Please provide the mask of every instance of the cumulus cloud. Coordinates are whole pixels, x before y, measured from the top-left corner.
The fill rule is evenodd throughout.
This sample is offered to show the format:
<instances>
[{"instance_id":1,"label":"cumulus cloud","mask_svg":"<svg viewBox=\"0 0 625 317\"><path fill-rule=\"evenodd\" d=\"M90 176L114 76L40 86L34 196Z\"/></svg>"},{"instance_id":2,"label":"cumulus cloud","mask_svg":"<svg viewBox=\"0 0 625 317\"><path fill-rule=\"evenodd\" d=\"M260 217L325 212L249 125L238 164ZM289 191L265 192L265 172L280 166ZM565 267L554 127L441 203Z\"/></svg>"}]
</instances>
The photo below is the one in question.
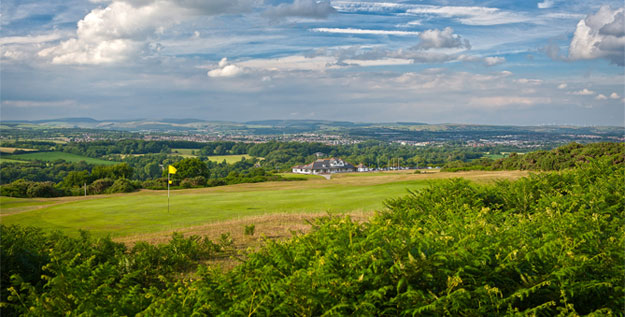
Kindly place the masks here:
<instances>
[{"instance_id":1,"label":"cumulus cloud","mask_svg":"<svg viewBox=\"0 0 625 317\"><path fill-rule=\"evenodd\" d=\"M569 50L569 59L574 60L603 58L608 60L612 63L621 66L625 65L625 43L624 8L613 10L608 6L603 6L594 14L589 15L584 19L580 20L577 25Z\"/></svg>"},{"instance_id":2,"label":"cumulus cloud","mask_svg":"<svg viewBox=\"0 0 625 317\"><path fill-rule=\"evenodd\" d=\"M537 7L541 9L545 9L553 7L554 3L554 1L552 0L546 0L542 2L539 2L537 5Z\"/></svg>"},{"instance_id":3,"label":"cumulus cloud","mask_svg":"<svg viewBox=\"0 0 625 317\"><path fill-rule=\"evenodd\" d=\"M594 98L597 100L606 100L609 98L603 94L599 94Z\"/></svg>"},{"instance_id":4,"label":"cumulus cloud","mask_svg":"<svg viewBox=\"0 0 625 317\"><path fill-rule=\"evenodd\" d=\"M562 83L558 85L557 88L559 89L563 89L567 88L568 85L566 83Z\"/></svg>"},{"instance_id":5,"label":"cumulus cloud","mask_svg":"<svg viewBox=\"0 0 625 317\"><path fill-rule=\"evenodd\" d=\"M586 96L590 95L594 95L595 93L595 92L586 88L584 88L584 89L576 91L571 92L571 94L576 95Z\"/></svg>"},{"instance_id":6,"label":"cumulus cloud","mask_svg":"<svg viewBox=\"0 0 625 317\"><path fill-rule=\"evenodd\" d=\"M276 19L290 17L301 17L319 19L324 19L329 15L337 12L332 6L329 1L301 0L294 0L294 3L284 3L269 9L264 12L265 16Z\"/></svg>"},{"instance_id":7,"label":"cumulus cloud","mask_svg":"<svg viewBox=\"0 0 625 317\"><path fill-rule=\"evenodd\" d=\"M612 94L610 96L611 99L618 99L620 98L619 94L615 93L617 92L612 92Z\"/></svg>"},{"instance_id":8,"label":"cumulus cloud","mask_svg":"<svg viewBox=\"0 0 625 317\"><path fill-rule=\"evenodd\" d=\"M188 0L118 0L112 2L103 8L97 8L93 10L77 23L77 29L75 37L40 51L39 56L51 59L52 63L59 64L102 64L118 62L141 53L149 53L159 46L153 41L170 26L178 23L183 19L190 16L205 15L214 15L249 10L249 5L254 0L216 0L210 1Z\"/></svg>"},{"instance_id":9,"label":"cumulus cloud","mask_svg":"<svg viewBox=\"0 0 625 317\"><path fill-rule=\"evenodd\" d=\"M495 56L493 57L485 57L484 60L484 64L487 66L493 66L501 64L505 62L507 60L503 57L499 57Z\"/></svg>"},{"instance_id":10,"label":"cumulus cloud","mask_svg":"<svg viewBox=\"0 0 625 317\"><path fill-rule=\"evenodd\" d=\"M207 75L212 78L223 77L234 77L244 73L244 69L236 65L232 64L228 62L227 58L223 57L218 64L218 68L208 71Z\"/></svg>"},{"instance_id":11,"label":"cumulus cloud","mask_svg":"<svg viewBox=\"0 0 625 317\"><path fill-rule=\"evenodd\" d=\"M415 48L425 50L435 48L463 48L470 49L471 45L467 39L463 39L460 35L453 33L453 29L451 27L447 27L443 30L435 29L430 29L423 32L419 34L420 42Z\"/></svg>"}]
</instances>

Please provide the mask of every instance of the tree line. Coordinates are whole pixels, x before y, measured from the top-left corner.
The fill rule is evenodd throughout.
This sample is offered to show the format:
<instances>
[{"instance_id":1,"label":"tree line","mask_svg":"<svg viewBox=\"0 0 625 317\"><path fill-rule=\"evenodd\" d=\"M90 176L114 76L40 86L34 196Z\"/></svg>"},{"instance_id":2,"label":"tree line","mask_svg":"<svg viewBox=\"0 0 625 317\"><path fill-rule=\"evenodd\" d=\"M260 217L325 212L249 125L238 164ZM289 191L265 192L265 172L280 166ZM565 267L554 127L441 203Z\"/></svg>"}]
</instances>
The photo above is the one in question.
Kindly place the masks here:
<instances>
[{"instance_id":1,"label":"tree line","mask_svg":"<svg viewBox=\"0 0 625 317\"><path fill-rule=\"evenodd\" d=\"M603 142L601 143L592 143L584 145L577 143L573 143L555 148L549 151L542 150L536 151L521 155L516 153L511 153L508 157L495 160L484 158L467 162L458 160L445 164L443 170L450 171L473 170L543 170L543 171L568 169L601 157L606 157L612 160L616 164L621 164L625 163L625 143L618 143Z\"/></svg>"}]
</instances>

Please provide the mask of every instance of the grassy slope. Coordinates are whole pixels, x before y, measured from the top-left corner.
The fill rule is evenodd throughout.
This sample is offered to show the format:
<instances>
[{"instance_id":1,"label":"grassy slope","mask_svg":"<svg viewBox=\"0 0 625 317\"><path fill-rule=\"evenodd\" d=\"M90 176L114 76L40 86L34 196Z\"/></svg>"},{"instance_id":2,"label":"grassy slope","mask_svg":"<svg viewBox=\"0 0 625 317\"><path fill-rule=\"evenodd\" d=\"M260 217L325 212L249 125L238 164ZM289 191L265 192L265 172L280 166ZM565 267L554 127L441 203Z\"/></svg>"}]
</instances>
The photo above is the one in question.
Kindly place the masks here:
<instances>
[{"instance_id":1,"label":"grassy slope","mask_svg":"<svg viewBox=\"0 0 625 317\"><path fill-rule=\"evenodd\" d=\"M69 153L59 152L38 152L36 153L30 153L14 155L8 155L3 157L7 159L26 160L54 161L61 159L70 162L77 162L84 161L91 164L104 165L113 165L121 162L107 161L73 154Z\"/></svg>"},{"instance_id":2,"label":"grassy slope","mask_svg":"<svg viewBox=\"0 0 625 317\"><path fill-rule=\"evenodd\" d=\"M213 222L272 213L302 213L372 211L382 209L384 199L406 195L406 188L415 189L425 187L430 179L464 176L478 181L499 178L517 177L525 174L518 172L495 172L438 173L427 175L419 175L404 173L371 173L371 177L363 176L337 175L331 181L315 178L306 181L261 183L257 184L243 184L211 188L172 191L170 202L172 211L167 212L167 191L143 191L138 193L110 195L84 198L76 197L67 197L65 202L56 198L54 206L31 209L22 213L3 214L2 223L40 226L49 229L60 229L69 233L74 233L79 229L87 229L98 235L110 234L117 237L149 233L200 225Z\"/></svg>"}]
</instances>

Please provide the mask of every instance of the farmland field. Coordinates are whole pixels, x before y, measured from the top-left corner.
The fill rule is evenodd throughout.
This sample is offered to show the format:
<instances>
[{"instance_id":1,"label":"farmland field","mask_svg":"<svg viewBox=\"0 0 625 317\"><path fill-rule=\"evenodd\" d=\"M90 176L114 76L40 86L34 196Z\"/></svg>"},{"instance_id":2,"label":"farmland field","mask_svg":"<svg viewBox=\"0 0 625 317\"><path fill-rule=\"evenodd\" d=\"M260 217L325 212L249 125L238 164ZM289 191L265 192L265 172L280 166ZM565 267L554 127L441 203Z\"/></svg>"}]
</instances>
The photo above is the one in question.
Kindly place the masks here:
<instances>
[{"instance_id":1,"label":"farmland field","mask_svg":"<svg viewBox=\"0 0 625 317\"><path fill-rule=\"evenodd\" d=\"M5 159L10 159L26 161L34 160L47 161L55 161L60 159L69 162L76 162L85 161L86 163L100 165L112 165L117 164L120 162L102 160L74 154L61 152L37 152L35 153L31 153L12 155L7 155L2 158Z\"/></svg>"},{"instance_id":2,"label":"farmland field","mask_svg":"<svg viewBox=\"0 0 625 317\"><path fill-rule=\"evenodd\" d=\"M190 157L195 157L198 155L193 154L194 151L199 152L199 149L190 149L178 148L174 148L172 149L171 150L171 154L174 155L185 157L185 158Z\"/></svg>"},{"instance_id":3,"label":"farmland field","mask_svg":"<svg viewBox=\"0 0 625 317\"><path fill-rule=\"evenodd\" d=\"M317 176L301 181L256 183L197 189L172 190L170 201L170 212L167 211L167 192L145 190L136 193L80 197L55 198L53 205L36 208L26 206L24 211L20 212L19 208L11 208L11 214L2 213L2 223L39 226L48 229L58 229L74 235L78 229L86 229L97 235L108 235L119 237L151 233L184 228L227 220L278 213L287 214L370 212L382 209L384 200L405 195L408 189L417 190L426 186L433 180L452 177L464 177L481 183L504 178L516 178L526 174L522 172L475 172L416 174L400 172L362 174L359 178L347 174L334 176L330 181ZM20 204L27 204L27 200L21 200ZM46 199L35 199L40 202Z\"/></svg>"},{"instance_id":4,"label":"farmland field","mask_svg":"<svg viewBox=\"0 0 625 317\"><path fill-rule=\"evenodd\" d=\"M228 164L232 164L235 163L239 161L243 158L248 159L252 158L251 156L244 154L246 155L230 155L212 156L208 156L208 160L220 163L225 159Z\"/></svg>"},{"instance_id":5,"label":"farmland field","mask_svg":"<svg viewBox=\"0 0 625 317\"><path fill-rule=\"evenodd\" d=\"M0 147L0 153L5 153L10 154L15 152L16 151L37 151L36 149L23 148L9 147Z\"/></svg>"}]
</instances>

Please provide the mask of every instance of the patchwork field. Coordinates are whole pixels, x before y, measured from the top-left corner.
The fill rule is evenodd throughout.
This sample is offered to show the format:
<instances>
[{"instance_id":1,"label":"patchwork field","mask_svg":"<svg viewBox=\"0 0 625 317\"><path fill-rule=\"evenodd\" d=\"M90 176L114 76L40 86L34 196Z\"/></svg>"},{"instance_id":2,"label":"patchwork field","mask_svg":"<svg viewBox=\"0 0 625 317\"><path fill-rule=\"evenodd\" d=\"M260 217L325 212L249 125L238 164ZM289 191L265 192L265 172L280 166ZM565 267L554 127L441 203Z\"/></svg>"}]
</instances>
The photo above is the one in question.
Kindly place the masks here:
<instances>
[{"instance_id":1,"label":"patchwork field","mask_svg":"<svg viewBox=\"0 0 625 317\"><path fill-rule=\"evenodd\" d=\"M23 199L0 197L0 212L2 223L6 225L17 224L37 226L49 229L56 229L75 235L79 229L89 230L96 235L110 235L114 237L124 237L142 235L200 226L212 223L276 214L318 214L369 213L384 208L383 200L406 195L407 189L419 190L435 180L453 177L463 177L479 182L489 182L498 179L513 179L527 174L519 171L473 172L414 174L410 171L367 173L334 175L330 181L321 177L292 175L306 180L283 182L273 182L171 191L169 213L167 207L167 191L144 190L137 193L78 197Z\"/></svg>"},{"instance_id":2,"label":"patchwork field","mask_svg":"<svg viewBox=\"0 0 625 317\"><path fill-rule=\"evenodd\" d=\"M103 165L112 165L120 163L120 162L102 160L74 154L62 152L38 152L34 153L29 153L13 155L4 155L2 160L12 160L29 161L33 160L48 161L55 161L61 159L70 162L77 162L84 161L90 164Z\"/></svg>"}]
</instances>

